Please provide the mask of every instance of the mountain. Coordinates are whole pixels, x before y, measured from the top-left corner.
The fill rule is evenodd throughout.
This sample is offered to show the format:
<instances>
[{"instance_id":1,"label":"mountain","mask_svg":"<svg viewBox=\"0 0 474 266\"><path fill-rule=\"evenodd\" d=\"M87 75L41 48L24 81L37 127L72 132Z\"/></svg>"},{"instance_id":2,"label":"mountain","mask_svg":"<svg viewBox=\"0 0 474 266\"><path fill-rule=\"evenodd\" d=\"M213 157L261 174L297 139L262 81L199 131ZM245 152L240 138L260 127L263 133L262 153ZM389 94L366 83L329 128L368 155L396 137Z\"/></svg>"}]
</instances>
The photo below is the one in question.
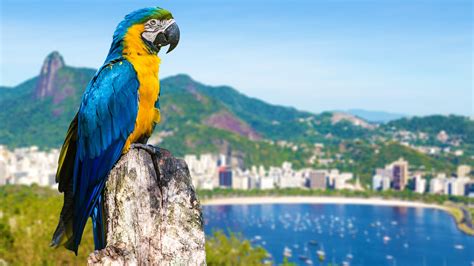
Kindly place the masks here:
<instances>
[{"instance_id":1,"label":"mountain","mask_svg":"<svg viewBox=\"0 0 474 266\"><path fill-rule=\"evenodd\" d=\"M272 105L257 99L248 97L227 86L208 86L195 81L186 75L178 75L161 80L162 102L164 121L160 127L164 130L174 130L184 125L205 126L236 134L251 140L255 140L324 141L326 135L330 134L336 138L366 137L368 131L348 120L334 122L331 112L317 115L291 108ZM95 70L86 68L77 68L66 65L61 55L56 51L46 57L39 75L13 88L0 90L0 102L4 110L0 114L0 122L5 126L0 131L0 142L12 146L31 145L35 144L45 148L57 147L61 144L64 132L77 109L83 92Z\"/></svg>"},{"instance_id":2,"label":"mountain","mask_svg":"<svg viewBox=\"0 0 474 266\"><path fill-rule=\"evenodd\" d=\"M296 168L309 166L330 168L334 167L353 172L362 177L364 183L369 183L374 166L381 167L394 158L409 156L416 163L412 165L418 168L451 171L456 164L469 159L468 155L474 152L473 145L468 150L468 154L462 158L430 158L405 145L393 145L385 140L393 139L398 130L417 130L426 132L435 136L440 128L445 128L450 135L454 131L462 135L463 142L468 142L472 132L472 121L466 122L456 117L444 117L441 124L435 128L430 124L437 122L427 118L400 119L383 125L372 124L359 116L342 112L326 112L315 114L291 108L269 104L261 100L249 97L228 86L209 86L196 81L183 74L161 79L161 96L160 100L162 119L150 141L170 150L177 156L191 153L198 154L209 152L231 153L241 162L245 162L245 166L258 165L279 165L284 161L291 161ZM79 106L83 92L96 70L87 68L79 68L68 66L62 56L57 52L53 52L45 58L40 74L12 88L0 87L0 144L15 147L36 145L43 149L60 147L67 129ZM320 164L319 159L331 158L333 162L329 164ZM450 121L457 121L453 129ZM376 155L375 151L380 151L383 157ZM322 145L324 150L319 150Z\"/></svg>"},{"instance_id":3,"label":"mountain","mask_svg":"<svg viewBox=\"0 0 474 266\"><path fill-rule=\"evenodd\" d=\"M353 115L373 123L386 123L391 121L400 119L408 116L406 115L397 113L393 113L381 111L373 111L361 109L350 109L346 111L345 112Z\"/></svg>"}]
</instances>

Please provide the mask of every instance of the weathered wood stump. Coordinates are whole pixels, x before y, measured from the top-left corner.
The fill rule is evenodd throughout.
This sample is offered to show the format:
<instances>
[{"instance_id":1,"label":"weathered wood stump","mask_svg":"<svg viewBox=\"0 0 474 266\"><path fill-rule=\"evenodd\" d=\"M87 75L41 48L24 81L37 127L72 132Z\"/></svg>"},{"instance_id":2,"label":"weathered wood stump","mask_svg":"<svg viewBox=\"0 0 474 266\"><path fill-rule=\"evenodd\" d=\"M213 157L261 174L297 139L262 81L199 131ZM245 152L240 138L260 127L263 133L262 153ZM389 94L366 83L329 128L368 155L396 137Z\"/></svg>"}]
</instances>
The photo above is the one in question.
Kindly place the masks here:
<instances>
[{"instance_id":1,"label":"weathered wood stump","mask_svg":"<svg viewBox=\"0 0 474 266\"><path fill-rule=\"evenodd\" d=\"M109 175L104 194L104 212L106 219L106 232L107 245L104 250L96 251L89 256L88 265L205 265L205 239L201 207L196 195L186 163L182 160L174 158L169 151L156 148L155 153L139 148L133 148L121 158Z\"/></svg>"}]
</instances>

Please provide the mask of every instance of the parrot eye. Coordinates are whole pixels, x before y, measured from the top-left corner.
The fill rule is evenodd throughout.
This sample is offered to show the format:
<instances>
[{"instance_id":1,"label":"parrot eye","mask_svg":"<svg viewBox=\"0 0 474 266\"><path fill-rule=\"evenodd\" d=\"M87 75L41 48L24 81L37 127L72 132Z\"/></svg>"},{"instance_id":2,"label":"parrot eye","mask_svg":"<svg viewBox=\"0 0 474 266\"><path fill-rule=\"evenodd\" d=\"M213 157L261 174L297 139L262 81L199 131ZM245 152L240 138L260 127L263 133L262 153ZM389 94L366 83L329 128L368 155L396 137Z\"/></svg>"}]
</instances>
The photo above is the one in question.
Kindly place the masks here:
<instances>
[{"instance_id":1,"label":"parrot eye","mask_svg":"<svg viewBox=\"0 0 474 266\"><path fill-rule=\"evenodd\" d=\"M151 26L155 26L157 23L158 22L154 19L151 19L153 20L149 20L151 21L149 22Z\"/></svg>"}]
</instances>

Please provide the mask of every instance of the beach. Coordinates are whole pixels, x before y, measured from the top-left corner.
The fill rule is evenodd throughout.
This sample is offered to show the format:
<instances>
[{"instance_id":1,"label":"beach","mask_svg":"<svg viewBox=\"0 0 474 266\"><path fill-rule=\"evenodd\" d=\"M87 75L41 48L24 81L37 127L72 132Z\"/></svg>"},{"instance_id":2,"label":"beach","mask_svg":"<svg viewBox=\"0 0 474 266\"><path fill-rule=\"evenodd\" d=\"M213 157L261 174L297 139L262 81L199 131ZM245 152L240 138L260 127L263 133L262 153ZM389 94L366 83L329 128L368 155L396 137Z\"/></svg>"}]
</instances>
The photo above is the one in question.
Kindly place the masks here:
<instances>
[{"instance_id":1,"label":"beach","mask_svg":"<svg viewBox=\"0 0 474 266\"><path fill-rule=\"evenodd\" d=\"M419 202L408 201L392 199L374 198L362 198L328 197L304 196L267 196L263 197L241 197L215 198L202 200L202 205L234 205L269 204L302 204L306 203L311 204L342 204L363 205L386 206L411 207L418 208L430 208L448 211L448 208L444 206Z\"/></svg>"}]
</instances>

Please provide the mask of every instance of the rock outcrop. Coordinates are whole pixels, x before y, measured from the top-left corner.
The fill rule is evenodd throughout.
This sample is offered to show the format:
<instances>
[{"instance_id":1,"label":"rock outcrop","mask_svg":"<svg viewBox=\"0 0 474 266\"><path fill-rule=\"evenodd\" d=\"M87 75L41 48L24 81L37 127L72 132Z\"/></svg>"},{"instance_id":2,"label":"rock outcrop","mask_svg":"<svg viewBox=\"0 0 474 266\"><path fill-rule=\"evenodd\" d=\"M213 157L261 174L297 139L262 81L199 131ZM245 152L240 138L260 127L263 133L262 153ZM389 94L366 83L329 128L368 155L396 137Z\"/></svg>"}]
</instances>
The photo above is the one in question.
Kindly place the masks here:
<instances>
[{"instance_id":1,"label":"rock outcrop","mask_svg":"<svg viewBox=\"0 0 474 266\"><path fill-rule=\"evenodd\" d=\"M104 207L105 211L107 248L90 254L88 261L88 265L205 265L205 240L201 207L194 190L186 163L182 160L174 158L169 151L148 146L149 149L133 148L121 158L109 175L104 194L105 198Z\"/></svg>"},{"instance_id":2,"label":"rock outcrop","mask_svg":"<svg viewBox=\"0 0 474 266\"><path fill-rule=\"evenodd\" d=\"M58 52L54 51L45 58L36 86L35 91L35 99L44 99L45 97L53 95L54 91L54 81L58 70L65 66L64 61L62 57Z\"/></svg>"}]
</instances>

